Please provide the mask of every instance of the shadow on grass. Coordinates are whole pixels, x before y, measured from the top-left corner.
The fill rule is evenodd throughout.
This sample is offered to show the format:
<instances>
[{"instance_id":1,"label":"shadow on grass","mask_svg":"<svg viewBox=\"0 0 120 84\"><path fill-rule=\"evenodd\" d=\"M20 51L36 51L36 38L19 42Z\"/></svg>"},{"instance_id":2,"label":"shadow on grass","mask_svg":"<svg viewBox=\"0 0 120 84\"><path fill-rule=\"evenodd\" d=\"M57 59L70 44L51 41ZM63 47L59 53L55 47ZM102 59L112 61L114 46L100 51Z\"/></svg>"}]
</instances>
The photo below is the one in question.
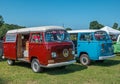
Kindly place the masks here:
<instances>
[{"instance_id":1,"label":"shadow on grass","mask_svg":"<svg viewBox=\"0 0 120 84\"><path fill-rule=\"evenodd\" d=\"M80 71L88 68L86 67L88 66L83 66L79 64L73 64L66 67L67 68L60 69L59 67L53 68L48 68L43 71L46 73L52 75L59 75L71 73L78 71Z\"/></svg>"},{"instance_id":2,"label":"shadow on grass","mask_svg":"<svg viewBox=\"0 0 120 84\"><path fill-rule=\"evenodd\" d=\"M117 53L114 55L119 56L120 56L120 53Z\"/></svg>"},{"instance_id":3,"label":"shadow on grass","mask_svg":"<svg viewBox=\"0 0 120 84\"><path fill-rule=\"evenodd\" d=\"M0 62L5 61L7 60L5 59L0 58Z\"/></svg>"},{"instance_id":4,"label":"shadow on grass","mask_svg":"<svg viewBox=\"0 0 120 84\"><path fill-rule=\"evenodd\" d=\"M26 62L15 62L14 66L18 66L23 67L30 69L31 69L31 64Z\"/></svg>"},{"instance_id":5,"label":"shadow on grass","mask_svg":"<svg viewBox=\"0 0 120 84\"><path fill-rule=\"evenodd\" d=\"M0 84L6 84L6 81L5 81L0 78Z\"/></svg>"},{"instance_id":6,"label":"shadow on grass","mask_svg":"<svg viewBox=\"0 0 120 84\"><path fill-rule=\"evenodd\" d=\"M70 73L72 73L76 71L80 71L88 68L86 67L88 66L83 66L79 64L75 63L77 64L74 64L66 66L66 68L62 68L58 67L54 68L44 68L44 69L43 73L47 73L53 75L60 75ZM16 62L14 66L18 66L30 69L32 70L31 67L30 63L22 62Z\"/></svg>"},{"instance_id":7,"label":"shadow on grass","mask_svg":"<svg viewBox=\"0 0 120 84\"><path fill-rule=\"evenodd\" d=\"M105 61L101 63L102 62L93 62L92 65L98 66L102 66L107 67L116 65L120 64L120 60L105 60Z\"/></svg>"}]
</instances>

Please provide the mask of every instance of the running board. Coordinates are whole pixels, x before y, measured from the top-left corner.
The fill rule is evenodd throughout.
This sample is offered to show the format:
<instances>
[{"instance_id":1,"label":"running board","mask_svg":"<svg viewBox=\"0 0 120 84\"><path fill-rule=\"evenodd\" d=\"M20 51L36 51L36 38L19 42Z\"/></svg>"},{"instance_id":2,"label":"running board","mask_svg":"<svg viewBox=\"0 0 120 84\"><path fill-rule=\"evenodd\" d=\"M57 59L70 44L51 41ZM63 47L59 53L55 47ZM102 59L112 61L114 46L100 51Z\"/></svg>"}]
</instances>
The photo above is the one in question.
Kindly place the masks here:
<instances>
[{"instance_id":1,"label":"running board","mask_svg":"<svg viewBox=\"0 0 120 84\"><path fill-rule=\"evenodd\" d=\"M28 58L18 58L17 60L19 61L30 62Z\"/></svg>"}]
</instances>

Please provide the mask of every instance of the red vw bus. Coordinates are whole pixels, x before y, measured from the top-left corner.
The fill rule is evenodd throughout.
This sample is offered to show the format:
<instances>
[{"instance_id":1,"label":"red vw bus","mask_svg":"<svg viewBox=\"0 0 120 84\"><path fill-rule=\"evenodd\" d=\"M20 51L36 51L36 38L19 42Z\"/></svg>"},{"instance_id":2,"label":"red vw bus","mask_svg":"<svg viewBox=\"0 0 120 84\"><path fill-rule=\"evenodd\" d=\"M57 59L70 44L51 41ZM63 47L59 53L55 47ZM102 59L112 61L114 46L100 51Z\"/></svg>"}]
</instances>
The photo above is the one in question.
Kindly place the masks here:
<instances>
[{"instance_id":1,"label":"red vw bus","mask_svg":"<svg viewBox=\"0 0 120 84\"><path fill-rule=\"evenodd\" d=\"M72 42L72 41L69 40L69 35L63 27L57 26L44 26L42 27L24 28L21 29L11 30L6 33L4 44L3 49L4 47L4 58L6 58L9 65L13 65L15 62L16 61L24 61L30 63L31 63L31 67L34 72L42 72L43 70L43 68L60 67L64 67L67 65L69 65L75 62L74 57L74 46Z\"/></svg>"}]
</instances>

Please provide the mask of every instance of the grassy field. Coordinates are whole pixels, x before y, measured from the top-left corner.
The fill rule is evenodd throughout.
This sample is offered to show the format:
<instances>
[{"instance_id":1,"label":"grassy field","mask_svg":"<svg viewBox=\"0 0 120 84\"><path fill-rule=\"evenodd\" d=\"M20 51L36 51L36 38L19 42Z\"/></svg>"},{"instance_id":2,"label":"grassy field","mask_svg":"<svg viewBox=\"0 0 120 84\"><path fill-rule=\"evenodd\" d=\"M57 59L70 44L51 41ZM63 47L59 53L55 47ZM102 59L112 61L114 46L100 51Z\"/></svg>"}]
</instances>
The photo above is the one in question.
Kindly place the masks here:
<instances>
[{"instance_id":1,"label":"grassy field","mask_svg":"<svg viewBox=\"0 0 120 84\"><path fill-rule=\"evenodd\" d=\"M14 66L10 66L5 62L7 61L0 61L0 84L120 84L120 56L115 56L117 57L107 60L105 60L104 63L92 62L93 63L89 66L88 67L84 66L80 65L82 64L77 63L69 66L65 69L54 68L48 69L44 69L46 70L42 73L34 73L30 67L30 64L19 62L17 62Z\"/></svg>"}]
</instances>

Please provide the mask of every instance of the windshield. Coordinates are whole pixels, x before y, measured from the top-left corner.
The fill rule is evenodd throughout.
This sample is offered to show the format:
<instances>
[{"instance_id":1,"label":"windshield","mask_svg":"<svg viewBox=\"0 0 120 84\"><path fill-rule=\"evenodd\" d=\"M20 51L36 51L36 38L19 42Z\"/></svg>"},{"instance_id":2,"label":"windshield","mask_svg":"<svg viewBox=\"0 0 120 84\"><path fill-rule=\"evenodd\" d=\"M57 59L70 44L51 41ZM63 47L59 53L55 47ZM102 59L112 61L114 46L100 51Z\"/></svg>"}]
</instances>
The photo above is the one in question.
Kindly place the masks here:
<instances>
[{"instance_id":1,"label":"windshield","mask_svg":"<svg viewBox=\"0 0 120 84\"><path fill-rule=\"evenodd\" d=\"M69 35L66 31L62 30L50 30L52 31L47 31L45 34L45 39L47 42L60 41L69 41Z\"/></svg>"},{"instance_id":2,"label":"windshield","mask_svg":"<svg viewBox=\"0 0 120 84\"><path fill-rule=\"evenodd\" d=\"M95 39L98 40L102 41L105 40L109 40L109 37L107 33L103 31L99 31L95 32Z\"/></svg>"}]
</instances>

